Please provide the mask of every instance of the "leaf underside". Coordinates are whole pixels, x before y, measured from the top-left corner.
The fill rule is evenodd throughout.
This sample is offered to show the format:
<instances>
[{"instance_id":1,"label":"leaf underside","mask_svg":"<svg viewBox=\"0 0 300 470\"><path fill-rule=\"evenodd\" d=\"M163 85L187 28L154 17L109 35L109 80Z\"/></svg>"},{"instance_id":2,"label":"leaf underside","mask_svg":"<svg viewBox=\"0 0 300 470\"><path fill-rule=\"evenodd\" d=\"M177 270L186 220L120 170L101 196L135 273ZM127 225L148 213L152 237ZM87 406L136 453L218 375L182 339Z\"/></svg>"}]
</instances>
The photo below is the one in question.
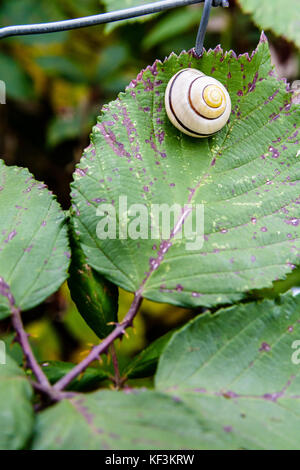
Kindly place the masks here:
<instances>
[{"instance_id":1,"label":"leaf underside","mask_svg":"<svg viewBox=\"0 0 300 470\"><path fill-rule=\"evenodd\" d=\"M193 414L188 408L169 397L153 391L138 391L128 394L102 390L94 393L78 397L68 401L64 401L40 415L36 431L36 437L33 444L33 449L72 449L76 450L111 449L161 449L168 448L172 449L196 447L202 427L199 418L194 419Z\"/></svg>"},{"instance_id":2,"label":"leaf underside","mask_svg":"<svg viewBox=\"0 0 300 470\"><path fill-rule=\"evenodd\" d=\"M141 291L143 296L151 300L190 307L215 305L235 302L243 298L248 291L272 286L273 280L282 279L299 263L300 204L299 193L299 147L300 106L291 105L291 96L284 81L279 81L274 74L266 39L263 34L259 46L250 58L247 53L238 57L232 52L224 53L219 47L204 54L202 58L195 58L191 53L173 54L163 63L158 61L143 71L117 99L104 108L92 133L90 146L86 150L75 172L72 188L74 223L89 264L113 282L129 291ZM119 196L126 196L128 207L138 203L146 206L149 214L154 204L204 204L204 246L196 251L187 250L185 238L153 239L126 240L112 239L100 240L95 233L100 219L95 212L103 202L112 204L120 220ZM197 68L219 80L228 88L232 102L232 113L229 124L210 139L195 139L178 132L168 120L164 107L164 92L169 79L179 70L187 67ZM195 210L189 215L195 224ZM187 219L179 225L184 231ZM173 225L178 228L179 218Z\"/></svg>"},{"instance_id":3,"label":"leaf underside","mask_svg":"<svg viewBox=\"0 0 300 470\"><path fill-rule=\"evenodd\" d=\"M71 224L70 223L69 232L71 252L70 276L68 280L68 284L72 299L75 303L79 312L86 322L99 338L104 338L113 330L113 323L117 323L118 303L118 288L109 282L96 271L91 268L86 262L86 258L78 242L77 237Z\"/></svg>"}]
</instances>

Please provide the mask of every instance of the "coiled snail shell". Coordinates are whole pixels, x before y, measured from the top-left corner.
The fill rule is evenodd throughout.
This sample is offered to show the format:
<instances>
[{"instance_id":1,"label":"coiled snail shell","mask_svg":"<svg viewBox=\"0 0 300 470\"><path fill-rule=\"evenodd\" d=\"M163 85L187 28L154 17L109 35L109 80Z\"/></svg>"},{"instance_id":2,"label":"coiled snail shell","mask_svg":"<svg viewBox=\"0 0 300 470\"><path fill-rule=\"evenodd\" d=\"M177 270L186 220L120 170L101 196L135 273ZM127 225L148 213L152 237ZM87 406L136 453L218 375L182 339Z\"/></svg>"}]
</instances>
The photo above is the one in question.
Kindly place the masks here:
<instances>
[{"instance_id":1,"label":"coiled snail shell","mask_svg":"<svg viewBox=\"0 0 300 470\"><path fill-rule=\"evenodd\" d=\"M180 71L172 77L168 84L165 95L165 104L167 115L174 126L182 132L192 137L203 138L211 136L223 128L226 124L229 118L231 111L231 99L225 87L217 80L204 74L198 70L189 68Z\"/></svg>"}]
</instances>

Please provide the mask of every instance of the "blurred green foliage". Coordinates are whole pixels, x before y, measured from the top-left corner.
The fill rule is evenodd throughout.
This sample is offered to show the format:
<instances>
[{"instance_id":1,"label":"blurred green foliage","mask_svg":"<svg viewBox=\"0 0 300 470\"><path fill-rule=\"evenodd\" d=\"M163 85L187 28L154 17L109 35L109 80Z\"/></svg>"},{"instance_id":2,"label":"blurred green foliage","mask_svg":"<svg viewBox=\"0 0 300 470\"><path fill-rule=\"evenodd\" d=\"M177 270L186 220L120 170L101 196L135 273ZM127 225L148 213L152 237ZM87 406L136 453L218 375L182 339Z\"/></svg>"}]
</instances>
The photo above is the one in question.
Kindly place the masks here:
<instances>
[{"instance_id":1,"label":"blurred green foliage","mask_svg":"<svg viewBox=\"0 0 300 470\"><path fill-rule=\"evenodd\" d=\"M203 6L195 5L154 15L146 21L124 22L53 34L9 38L0 41L0 79L5 81L7 90L7 105L0 106L0 152L6 163L27 167L40 180L44 180L57 195L65 209L69 208L69 184L75 164L79 161L83 149L88 143L90 130L103 105L116 97L141 70L158 58L162 60L173 51L177 53L193 48ZM66 283L58 294L50 298L46 303L24 316L28 333L32 335L31 340L40 360L71 361L76 362L83 357L98 339L85 323L71 300ZM106 9L122 8L142 3L141 0L102 0L0 0L0 25L9 25L51 21L101 13ZM145 346L198 313L145 301L140 314L135 322L135 329L128 329L128 337L117 343L117 353L120 363L121 370L128 370L128 360ZM225 10L220 8L213 9L206 38L206 48L212 48L220 43L224 49L233 49L238 53L254 50L259 39L260 31L253 23L250 17L241 12L235 0L231 0L231 7ZM290 81L299 78L299 52L284 40L268 34L274 53L274 62L285 70ZM20 352L12 340L10 325L4 322L0 326L0 332L6 339L14 356L20 360ZM132 295L121 291L119 319L123 318L132 300Z\"/></svg>"}]
</instances>

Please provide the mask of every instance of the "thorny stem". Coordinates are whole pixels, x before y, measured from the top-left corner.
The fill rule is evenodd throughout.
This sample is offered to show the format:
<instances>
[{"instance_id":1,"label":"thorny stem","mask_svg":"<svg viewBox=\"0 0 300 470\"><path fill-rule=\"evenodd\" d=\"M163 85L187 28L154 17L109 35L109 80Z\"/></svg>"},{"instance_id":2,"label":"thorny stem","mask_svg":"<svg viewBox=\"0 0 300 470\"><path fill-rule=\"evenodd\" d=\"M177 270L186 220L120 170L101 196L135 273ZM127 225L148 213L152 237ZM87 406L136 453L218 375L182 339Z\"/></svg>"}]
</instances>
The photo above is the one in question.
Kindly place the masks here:
<instances>
[{"instance_id":1,"label":"thorny stem","mask_svg":"<svg viewBox=\"0 0 300 470\"><path fill-rule=\"evenodd\" d=\"M45 387L39 383L29 380L32 387L39 393L50 399L50 402L55 402L60 401L60 400L74 397L77 394L74 392L57 392L53 390L52 386L49 387L51 388ZM35 408L37 410L42 409L44 405L40 404L37 404Z\"/></svg>"},{"instance_id":2,"label":"thorny stem","mask_svg":"<svg viewBox=\"0 0 300 470\"><path fill-rule=\"evenodd\" d=\"M5 283L4 279L0 277L0 295L4 296L8 300L12 317L12 323L17 335L17 340L21 346L27 362L27 366L32 370L36 378L37 382L31 381L33 388L40 393L45 395L52 401L58 401L65 398L69 398L75 394L67 392L62 392L72 381L88 367L91 362L98 359L101 354L107 352L108 348L111 348L112 357L116 375L115 378L117 387L122 384L122 378L120 377L115 350L113 346L113 342L124 334L126 329L133 325L133 320L137 313L142 302L142 298L141 291L137 291L133 301L129 310L123 321L116 325L115 329L97 346L93 348L89 355L53 386L51 385L36 359L32 351L21 317L20 310L15 304L15 300L10 290L9 285Z\"/></svg>"},{"instance_id":3,"label":"thorny stem","mask_svg":"<svg viewBox=\"0 0 300 470\"><path fill-rule=\"evenodd\" d=\"M12 321L13 326L17 334L17 339L22 348L26 359L27 365L33 372L38 382L42 387L49 390L51 386L46 376L39 365L33 353L29 342L27 333L25 332L19 309L13 305L11 305Z\"/></svg>"},{"instance_id":4,"label":"thorny stem","mask_svg":"<svg viewBox=\"0 0 300 470\"><path fill-rule=\"evenodd\" d=\"M98 359L101 354L107 352L108 348L112 345L115 340L123 335L128 327L132 326L133 320L137 313L142 302L142 296L139 290L135 295L134 299L128 312L123 321L117 325L113 331L98 345L94 347L87 357L77 365L65 376L56 383L52 388L56 391L60 391L64 390L67 386L71 382L89 366L89 364Z\"/></svg>"},{"instance_id":5,"label":"thorny stem","mask_svg":"<svg viewBox=\"0 0 300 470\"><path fill-rule=\"evenodd\" d=\"M114 369L115 374L113 378L112 379L117 389L119 389L122 387L123 381L120 375L118 360L114 344L113 342L110 346L110 352Z\"/></svg>"},{"instance_id":6,"label":"thorny stem","mask_svg":"<svg viewBox=\"0 0 300 470\"><path fill-rule=\"evenodd\" d=\"M27 365L33 372L39 384L45 389L49 390L51 386L46 376L39 365L32 351L30 344L28 340L28 336L24 328L19 308L15 304L15 300L11 292L8 284L0 276L0 295L4 296L8 300L12 317L12 324L16 332L17 336L17 340L21 346L23 352L26 359Z\"/></svg>"},{"instance_id":7,"label":"thorny stem","mask_svg":"<svg viewBox=\"0 0 300 470\"><path fill-rule=\"evenodd\" d=\"M30 381L32 386L35 390L49 399L50 399L50 402L56 402L61 400L65 398L70 398L75 395L70 392L65 392L55 391L48 380L37 361L34 355L28 340L28 335L24 329L24 327L21 316L20 311L15 305L10 303L10 305L12 316L12 323L15 330L17 334L17 339L23 351L24 355L26 359L27 366L31 369L35 376L38 382ZM13 299L12 295L11 297L12 301ZM1 277L0 280L1 283Z\"/></svg>"}]
</instances>

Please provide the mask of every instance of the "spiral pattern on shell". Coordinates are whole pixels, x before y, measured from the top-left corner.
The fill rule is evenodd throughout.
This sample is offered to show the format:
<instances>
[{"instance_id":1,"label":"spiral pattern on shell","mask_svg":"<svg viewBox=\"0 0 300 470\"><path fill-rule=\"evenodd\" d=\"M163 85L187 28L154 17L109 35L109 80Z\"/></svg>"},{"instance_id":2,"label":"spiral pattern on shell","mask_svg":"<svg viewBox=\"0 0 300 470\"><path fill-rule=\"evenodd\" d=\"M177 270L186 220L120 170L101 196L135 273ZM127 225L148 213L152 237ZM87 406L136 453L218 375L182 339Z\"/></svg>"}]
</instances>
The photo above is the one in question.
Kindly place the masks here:
<instances>
[{"instance_id":1,"label":"spiral pattern on shell","mask_svg":"<svg viewBox=\"0 0 300 470\"><path fill-rule=\"evenodd\" d=\"M182 132L193 137L204 138L214 134L225 126L230 116L231 110L231 99L225 87L217 80L204 74L198 70L189 68L181 70L172 77L168 84L165 95L165 104L167 115L174 126Z\"/></svg>"}]
</instances>

